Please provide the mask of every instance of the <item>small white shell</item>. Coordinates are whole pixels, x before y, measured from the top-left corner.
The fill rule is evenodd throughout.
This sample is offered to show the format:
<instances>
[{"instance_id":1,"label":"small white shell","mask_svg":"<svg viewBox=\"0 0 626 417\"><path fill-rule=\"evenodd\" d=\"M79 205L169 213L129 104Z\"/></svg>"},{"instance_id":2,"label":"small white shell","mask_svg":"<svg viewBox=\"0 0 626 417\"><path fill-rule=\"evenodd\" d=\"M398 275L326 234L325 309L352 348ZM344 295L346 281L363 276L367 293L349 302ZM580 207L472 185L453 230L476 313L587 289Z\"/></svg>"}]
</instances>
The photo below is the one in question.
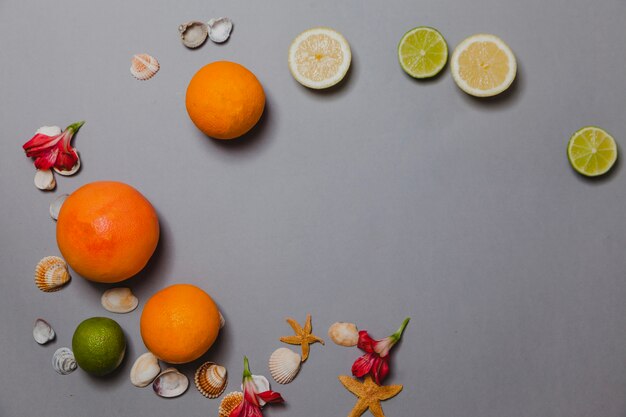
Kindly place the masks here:
<instances>
[{"instance_id":1,"label":"small white shell","mask_svg":"<svg viewBox=\"0 0 626 417\"><path fill-rule=\"evenodd\" d=\"M56 186L56 182L54 178L53 172L49 169L41 170L37 169L34 179L34 183L37 188L45 191L54 189Z\"/></svg>"},{"instance_id":2,"label":"small white shell","mask_svg":"<svg viewBox=\"0 0 626 417\"><path fill-rule=\"evenodd\" d=\"M211 40L216 43L222 43L226 41L230 36L232 30L233 24L231 20L227 17L222 17L215 19L210 19L208 23L208 35Z\"/></svg>"},{"instance_id":3,"label":"small white shell","mask_svg":"<svg viewBox=\"0 0 626 417\"><path fill-rule=\"evenodd\" d=\"M225 319L220 310L219 315L220 322L219 327L221 330L225 325Z\"/></svg>"},{"instance_id":4,"label":"small white shell","mask_svg":"<svg viewBox=\"0 0 626 417\"><path fill-rule=\"evenodd\" d=\"M269 360L269 369L272 376L275 381L280 384L288 384L294 379L300 370L301 362L301 355L287 348L281 347L272 353Z\"/></svg>"},{"instance_id":5,"label":"small white shell","mask_svg":"<svg viewBox=\"0 0 626 417\"><path fill-rule=\"evenodd\" d=\"M193 49L198 47L202 45L206 41L208 34L208 30L207 25L202 22L195 21L191 21L180 25L178 29L180 33L182 43L187 47Z\"/></svg>"},{"instance_id":6,"label":"small white shell","mask_svg":"<svg viewBox=\"0 0 626 417\"><path fill-rule=\"evenodd\" d=\"M218 412L219 412L219 417L229 417L231 412L243 401L244 396L242 392L231 392L224 396L220 404Z\"/></svg>"},{"instance_id":7,"label":"small white shell","mask_svg":"<svg viewBox=\"0 0 626 417\"><path fill-rule=\"evenodd\" d=\"M55 256L46 256L37 265L35 270L34 279L36 284L39 289L45 292L53 292L58 290L70 280L70 276L66 262L62 258Z\"/></svg>"},{"instance_id":8,"label":"small white shell","mask_svg":"<svg viewBox=\"0 0 626 417\"><path fill-rule=\"evenodd\" d=\"M56 136L61 134L62 133L62 129L58 126L43 126L38 129L37 128L36 134L41 134L39 133L49 136Z\"/></svg>"},{"instance_id":9,"label":"small white shell","mask_svg":"<svg viewBox=\"0 0 626 417\"><path fill-rule=\"evenodd\" d=\"M35 340L38 344L43 345L47 343L55 338L55 333L49 323L39 317L35 322L33 330L33 336Z\"/></svg>"},{"instance_id":10,"label":"small white shell","mask_svg":"<svg viewBox=\"0 0 626 417\"><path fill-rule=\"evenodd\" d=\"M336 344L342 346L349 347L356 346L358 342L359 337L358 330L355 324L351 323L341 322L336 322L329 327L328 334L331 340Z\"/></svg>"},{"instance_id":11,"label":"small white shell","mask_svg":"<svg viewBox=\"0 0 626 417\"><path fill-rule=\"evenodd\" d=\"M57 220L61 207L69 195L67 194L63 194L54 199L52 203L50 205L49 212L52 219Z\"/></svg>"},{"instance_id":12,"label":"small white shell","mask_svg":"<svg viewBox=\"0 0 626 417\"><path fill-rule=\"evenodd\" d=\"M137 358L130 371L130 380L133 385L139 387L145 387L153 382L154 380L161 371L157 357L150 352L146 352Z\"/></svg>"},{"instance_id":13,"label":"small white shell","mask_svg":"<svg viewBox=\"0 0 626 417\"><path fill-rule=\"evenodd\" d=\"M167 368L157 376L153 383L153 390L158 396L166 398L171 398L180 396L188 389L189 383L187 376L181 373L176 368Z\"/></svg>"},{"instance_id":14,"label":"small white shell","mask_svg":"<svg viewBox=\"0 0 626 417\"><path fill-rule=\"evenodd\" d=\"M106 310L115 313L127 313L133 311L138 305L138 300L129 288L125 287L117 287L106 290L101 297L101 304Z\"/></svg>"},{"instance_id":15,"label":"small white shell","mask_svg":"<svg viewBox=\"0 0 626 417\"><path fill-rule=\"evenodd\" d=\"M58 373L62 375L66 375L72 372L77 369L77 364L73 353L68 347L63 347L56 350L53 355L52 360L52 365L54 370Z\"/></svg>"},{"instance_id":16,"label":"small white shell","mask_svg":"<svg viewBox=\"0 0 626 417\"><path fill-rule=\"evenodd\" d=\"M212 362L206 362L197 369L194 377L194 381L197 388L201 394L208 398L218 398L224 391L227 384L227 373L226 368Z\"/></svg>"},{"instance_id":17,"label":"small white shell","mask_svg":"<svg viewBox=\"0 0 626 417\"><path fill-rule=\"evenodd\" d=\"M70 176L75 174L79 170L81 166L81 162L79 153L78 153L77 149L73 148L77 155L79 157L78 158L75 165L69 170L61 170L55 167L53 168L56 173L63 176Z\"/></svg>"},{"instance_id":18,"label":"small white shell","mask_svg":"<svg viewBox=\"0 0 626 417\"><path fill-rule=\"evenodd\" d=\"M136 78L140 80L147 80L153 77L159 70L160 66L157 59L147 54L137 54L132 57L130 71L132 75Z\"/></svg>"},{"instance_id":19,"label":"small white shell","mask_svg":"<svg viewBox=\"0 0 626 417\"><path fill-rule=\"evenodd\" d=\"M270 390L270 384L267 378L261 375L252 375L252 379L257 392L264 392ZM259 397L257 398L261 407L262 407L267 403L264 401ZM243 392L243 384L241 384L241 389Z\"/></svg>"}]
</instances>

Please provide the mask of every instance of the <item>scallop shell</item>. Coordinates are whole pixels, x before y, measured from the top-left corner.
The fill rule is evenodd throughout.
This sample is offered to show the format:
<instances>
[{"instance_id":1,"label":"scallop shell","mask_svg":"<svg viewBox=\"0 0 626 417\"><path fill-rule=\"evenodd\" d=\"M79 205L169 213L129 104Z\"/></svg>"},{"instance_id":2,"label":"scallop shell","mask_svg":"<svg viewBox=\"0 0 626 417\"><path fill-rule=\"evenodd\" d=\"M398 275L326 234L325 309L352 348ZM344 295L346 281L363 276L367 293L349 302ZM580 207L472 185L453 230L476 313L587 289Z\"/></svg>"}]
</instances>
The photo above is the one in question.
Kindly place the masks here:
<instances>
[{"instance_id":1,"label":"scallop shell","mask_svg":"<svg viewBox=\"0 0 626 417\"><path fill-rule=\"evenodd\" d=\"M150 384L151 384L161 371L157 357L150 352L146 352L137 358L130 371L130 379L132 384L138 387L145 387Z\"/></svg>"},{"instance_id":2,"label":"scallop shell","mask_svg":"<svg viewBox=\"0 0 626 417\"><path fill-rule=\"evenodd\" d=\"M193 49L198 47L202 45L206 41L208 34L208 30L207 25L202 22L195 21L191 21L180 25L178 29L180 33L182 43L187 47Z\"/></svg>"},{"instance_id":3,"label":"scallop shell","mask_svg":"<svg viewBox=\"0 0 626 417\"><path fill-rule=\"evenodd\" d=\"M71 373L77 368L77 364L73 353L68 347L63 347L56 350L53 355L52 360L52 365L54 370L58 373L62 375L66 375Z\"/></svg>"},{"instance_id":4,"label":"scallop shell","mask_svg":"<svg viewBox=\"0 0 626 417\"><path fill-rule=\"evenodd\" d=\"M40 318L38 318L35 322L33 330L33 336L35 340L38 344L43 345L47 343L55 338L55 333L54 331L48 322Z\"/></svg>"},{"instance_id":5,"label":"scallop shell","mask_svg":"<svg viewBox=\"0 0 626 417\"><path fill-rule=\"evenodd\" d=\"M153 77L159 70L160 66L157 59L147 54L137 54L132 57L130 71L132 75L136 78L140 80L147 80Z\"/></svg>"},{"instance_id":6,"label":"scallop shell","mask_svg":"<svg viewBox=\"0 0 626 417\"><path fill-rule=\"evenodd\" d=\"M54 189L56 186L56 182L53 174L50 169L41 170L37 169L34 179L34 184L38 189L46 191Z\"/></svg>"},{"instance_id":7,"label":"scallop shell","mask_svg":"<svg viewBox=\"0 0 626 417\"><path fill-rule=\"evenodd\" d=\"M328 334L331 340L336 344L342 346L349 347L356 346L358 342L359 337L358 330L355 324L351 323L341 322L336 322L329 327Z\"/></svg>"},{"instance_id":8,"label":"scallop shell","mask_svg":"<svg viewBox=\"0 0 626 417\"><path fill-rule=\"evenodd\" d=\"M272 376L275 381L280 384L288 384L294 379L300 370L301 362L301 355L287 348L281 347L274 351L270 357L269 362L269 369Z\"/></svg>"},{"instance_id":9,"label":"scallop shell","mask_svg":"<svg viewBox=\"0 0 626 417\"><path fill-rule=\"evenodd\" d=\"M220 310L219 315L219 319L220 323L219 324L219 328L222 329L225 325L225 319Z\"/></svg>"},{"instance_id":10,"label":"scallop shell","mask_svg":"<svg viewBox=\"0 0 626 417\"><path fill-rule=\"evenodd\" d=\"M252 375L252 380L254 385L257 392L264 392L270 390L270 384L267 378L261 375ZM259 405L262 407L267 403L258 396ZM243 392L244 387L242 382L241 388Z\"/></svg>"},{"instance_id":11,"label":"scallop shell","mask_svg":"<svg viewBox=\"0 0 626 417\"><path fill-rule=\"evenodd\" d=\"M229 417L231 412L243 401L244 396L242 392L231 392L226 395L222 400L219 407L219 417Z\"/></svg>"},{"instance_id":12,"label":"scallop shell","mask_svg":"<svg viewBox=\"0 0 626 417\"><path fill-rule=\"evenodd\" d=\"M61 207L69 195L67 194L63 194L54 199L52 203L50 205L49 212L51 217L55 220L57 220Z\"/></svg>"},{"instance_id":13,"label":"scallop shell","mask_svg":"<svg viewBox=\"0 0 626 417\"><path fill-rule=\"evenodd\" d=\"M115 313L127 313L133 311L138 305L138 299L128 287L117 287L106 290L101 297L101 304L106 310Z\"/></svg>"},{"instance_id":14,"label":"scallop shell","mask_svg":"<svg viewBox=\"0 0 626 417\"><path fill-rule=\"evenodd\" d=\"M46 256L36 266L34 277L37 287L44 292L53 292L58 290L70 280L70 276L66 262L62 258L55 256Z\"/></svg>"},{"instance_id":15,"label":"scallop shell","mask_svg":"<svg viewBox=\"0 0 626 417\"><path fill-rule=\"evenodd\" d=\"M206 362L197 369L195 374L194 381L197 388L201 394L208 398L216 398L220 396L226 388L227 382L227 372L225 368L212 362Z\"/></svg>"},{"instance_id":16,"label":"scallop shell","mask_svg":"<svg viewBox=\"0 0 626 417\"><path fill-rule=\"evenodd\" d=\"M153 390L158 396L166 398L171 398L180 396L188 389L189 383L187 376L181 373L176 368L167 368L157 376L153 383Z\"/></svg>"},{"instance_id":17,"label":"scallop shell","mask_svg":"<svg viewBox=\"0 0 626 417\"><path fill-rule=\"evenodd\" d=\"M74 166L69 170L62 170L55 167L53 168L56 173L63 176L69 176L73 175L77 172L78 172L81 166L81 163L80 156L77 150L74 147L74 151L75 151L78 158Z\"/></svg>"},{"instance_id":18,"label":"scallop shell","mask_svg":"<svg viewBox=\"0 0 626 417\"><path fill-rule=\"evenodd\" d=\"M222 43L226 41L230 36L232 30L233 24L231 20L227 17L220 17L222 18L212 19L207 23L208 27L208 35L211 40L216 43Z\"/></svg>"}]
</instances>

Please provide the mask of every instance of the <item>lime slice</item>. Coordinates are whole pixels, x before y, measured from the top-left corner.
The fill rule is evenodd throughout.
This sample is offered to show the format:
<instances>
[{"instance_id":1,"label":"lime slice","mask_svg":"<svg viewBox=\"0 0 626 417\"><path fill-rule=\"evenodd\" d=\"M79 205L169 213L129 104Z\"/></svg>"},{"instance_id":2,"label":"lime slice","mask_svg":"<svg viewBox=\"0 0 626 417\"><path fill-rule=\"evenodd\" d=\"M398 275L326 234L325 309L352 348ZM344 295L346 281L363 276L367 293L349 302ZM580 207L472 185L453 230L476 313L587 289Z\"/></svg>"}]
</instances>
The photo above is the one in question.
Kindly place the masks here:
<instances>
[{"instance_id":1,"label":"lime slice","mask_svg":"<svg viewBox=\"0 0 626 417\"><path fill-rule=\"evenodd\" d=\"M598 127L588 126L580 129L573 134L569 141L567 151L569 160L573 168L579 173L586 176L599 176L609 171L616 161L617 157L617 146L613 137L608 132Z\"/></svg>"},{"instance_id":2,"label":"lime slice","mask_svg":"<svg viewBox=\"0 0 626 417\"><path fill-rule=\"evenodd\" d=\"M399 62L403 70L412 77L420 79L433 77L439 73L445 66L448 58L448 49L447 44L444 38L436 29L424 26L420 26L410 30L404 34L399 43L397 49Z\"/></svg>"}]
</instances>

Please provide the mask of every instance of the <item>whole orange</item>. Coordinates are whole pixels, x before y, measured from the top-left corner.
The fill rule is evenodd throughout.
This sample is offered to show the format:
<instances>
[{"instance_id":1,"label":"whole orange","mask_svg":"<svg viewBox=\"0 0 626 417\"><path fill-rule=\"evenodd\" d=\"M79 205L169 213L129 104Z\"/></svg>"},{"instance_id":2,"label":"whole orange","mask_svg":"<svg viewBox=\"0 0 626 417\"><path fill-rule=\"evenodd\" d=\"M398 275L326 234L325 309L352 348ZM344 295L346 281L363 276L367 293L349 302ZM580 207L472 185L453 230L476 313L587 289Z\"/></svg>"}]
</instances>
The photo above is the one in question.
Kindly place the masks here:
<instances>
[{"instance_id":1,"label":"whole orange","mask_svg":"<svg viewBox=\"0 0 626 417\"><path fill-rule=\"evenodd\" d=\"M64 258L77 273L88 280L107 283L115 283L131 277L144 268L156 248L159 238L159 224L156 212L148 200L133 187L120 182L100 181L87 184L74 191L64 202L59 213L56 228L57 244Z\"/></svg>"},{"instance_id":2,"label":"whole orange","mask_svg":"<svg viewBox=\"0 0 626 417\"><path fill-rule=\"evenodd\" d=\"M217 61L209 64L200 69L193 77L188 86L186 94L186 109L193 123L203 132L210 137L220 139L233 139L246 133L259 121L265 106L265 96L263 88L253 73L241 65L236 63L225 61Z\"/></svg>"},{"instance_id":3,"label":"whole orange","mask_svg":"<svg viewBox=\"0 0 626 417\"><path fill-rule=\"evenodd\" d=\"M155 294L148 300L143 309L140 321L140 332L145 345L149 351L163 361L176 364L190 362L202 356L212 345L218 336L220 324L220 314L218 308L212 298L200 288L189 284L176 284L161 290Z\"/></svg>"}]
</instances>

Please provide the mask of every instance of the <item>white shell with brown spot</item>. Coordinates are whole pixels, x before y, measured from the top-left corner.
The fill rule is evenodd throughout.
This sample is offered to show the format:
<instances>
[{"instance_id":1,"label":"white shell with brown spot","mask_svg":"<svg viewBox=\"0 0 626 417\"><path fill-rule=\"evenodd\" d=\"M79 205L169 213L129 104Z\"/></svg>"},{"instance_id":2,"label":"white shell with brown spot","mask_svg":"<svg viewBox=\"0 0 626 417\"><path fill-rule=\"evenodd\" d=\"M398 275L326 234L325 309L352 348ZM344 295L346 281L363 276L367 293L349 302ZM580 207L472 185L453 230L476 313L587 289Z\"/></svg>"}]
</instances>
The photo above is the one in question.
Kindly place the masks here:
<instances>
[{"instance_id":1,"label":"white shell with brown spot","mask_svg":"<svg viewBox=\"0 0 626 417\"><path fill-rule=\"evenodd\" d=\"M329 327L328 334L331 340L336 344L342 346L349 347L356 346L358 342L359 335L358 334L358 330L355 324L351 323L340 322L336 322Z\"/></svg>"},{"instance_id":2,"label":"white shell with brown spot","mask_svg":"<svg viewBox=\"0 0 626 417\"><path fill-rule=\"evenodd\" d=\"M130 371L130 379L132 384L138 387L145 387L152 383L159 374L161 370L159 365L158 358L150 352L146 352L137 358Z\"/></svg>"},{"instance_id":3,"label":"white shell with brown spot","mask_svg":"<svg viewBox=\"0 0 626 417\"><path fill-rule=\"evenodd\" d=\"M129 288L125 287L117 287L106 290L101 297L101 304L106 310L115 313L127 313L133 311L138 305L138 300Z\"/></svg>"},{"instance_id":4,"label":"white shell with brown spot","mask_svg":"<svg viewBox=\"0 0 626 417\"><path fill-rule=\"evenodd\" d=\"M159 71L160 67L159 63L157 59L147 54L137 54L132 57L130 71L132 75L136 78L140 80L147 80L151 78Z\"/></svg>"}]
</instances>

